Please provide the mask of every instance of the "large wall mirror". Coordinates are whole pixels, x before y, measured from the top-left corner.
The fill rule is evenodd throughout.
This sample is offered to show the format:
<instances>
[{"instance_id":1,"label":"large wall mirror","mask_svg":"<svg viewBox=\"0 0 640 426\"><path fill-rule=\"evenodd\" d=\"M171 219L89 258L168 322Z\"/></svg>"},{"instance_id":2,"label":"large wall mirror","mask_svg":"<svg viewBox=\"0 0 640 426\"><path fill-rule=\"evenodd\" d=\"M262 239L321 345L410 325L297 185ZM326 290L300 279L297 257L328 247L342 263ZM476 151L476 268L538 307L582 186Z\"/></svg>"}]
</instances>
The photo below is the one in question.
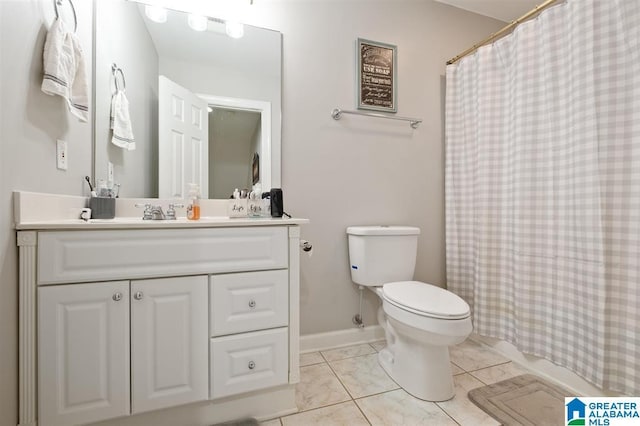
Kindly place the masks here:
<instances>
[{"instance_id":1,"label":"large wall mirror","mask_svg":"<svg viewBox=\"0 0 640 426\"><path fill-rule=\"evenodd\" d=\"M249 188L258 181L264 190L280 186L281 92L282 34L276 31L245 25L243 37L233 38L227 35L224 21L211 17L190 22L189 13L168 10L165 22L159 23L150 19L143 4L126 0L95 1L94 68L94 179L112 180L120 185L120 196L138 198L185 198L189 183L199 183L203 198L229 198L235 188ZM110 119L112 112L112 96L121 89L129 103L130 120L136 149L114 145ZM113 64L121 71L114 72Z\"/></svg>"}]
</instances>

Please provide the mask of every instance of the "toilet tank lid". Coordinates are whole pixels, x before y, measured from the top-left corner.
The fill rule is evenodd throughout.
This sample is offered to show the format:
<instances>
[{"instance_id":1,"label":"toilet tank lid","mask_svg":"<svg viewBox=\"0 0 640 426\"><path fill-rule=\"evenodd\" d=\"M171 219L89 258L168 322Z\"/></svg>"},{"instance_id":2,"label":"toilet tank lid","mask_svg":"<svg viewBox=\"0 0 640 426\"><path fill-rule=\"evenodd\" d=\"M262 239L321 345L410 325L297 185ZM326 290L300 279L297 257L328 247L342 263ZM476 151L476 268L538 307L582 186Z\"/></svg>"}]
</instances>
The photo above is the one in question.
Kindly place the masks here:
<instances>
[{"instance_id":1,"label":"toilet tank lid","mask_svg":"<svg viewBox=\"0 0 640 426\"><path fill-rule=\"evenodd\" d=\"M420 234L420 229L416 227L406 226L391 226L379 225L377 226L351 226L347 228L347 234L352 235L416 235Z\"/></svg>"}]
</instances>

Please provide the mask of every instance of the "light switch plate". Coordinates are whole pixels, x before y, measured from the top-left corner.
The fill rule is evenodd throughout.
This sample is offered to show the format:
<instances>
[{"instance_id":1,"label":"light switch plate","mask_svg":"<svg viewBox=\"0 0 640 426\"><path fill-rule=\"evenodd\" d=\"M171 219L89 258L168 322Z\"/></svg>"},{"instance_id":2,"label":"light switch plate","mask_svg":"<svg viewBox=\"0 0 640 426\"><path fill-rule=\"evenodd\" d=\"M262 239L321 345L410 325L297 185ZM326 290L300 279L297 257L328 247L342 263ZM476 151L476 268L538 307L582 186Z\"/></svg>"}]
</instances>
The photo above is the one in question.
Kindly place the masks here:
<instances>
[{"instance_id":1,"label":"light switch plate","mask_svg":"<svg viewBox=\"0 0 640 426\"><path fill-rule=\"evenodd\" d=\"M68 170L68 161L67 142L62 140L57 140L56 152L57 164L57 168L61 170Z\"/></svg>"}]
</instances>

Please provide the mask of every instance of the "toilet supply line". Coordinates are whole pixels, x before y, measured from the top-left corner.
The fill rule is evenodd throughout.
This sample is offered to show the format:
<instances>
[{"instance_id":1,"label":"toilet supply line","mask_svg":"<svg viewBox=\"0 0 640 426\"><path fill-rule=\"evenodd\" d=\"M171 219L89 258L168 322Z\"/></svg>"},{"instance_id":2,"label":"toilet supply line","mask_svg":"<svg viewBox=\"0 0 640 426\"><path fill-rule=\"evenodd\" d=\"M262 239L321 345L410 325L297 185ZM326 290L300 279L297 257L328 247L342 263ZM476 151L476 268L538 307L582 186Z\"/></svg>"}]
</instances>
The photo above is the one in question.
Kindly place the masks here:
<instances>
[{"instance_id":1,"label":"toilet supply line","mask_svg":"<svg viewBox=\"0 0 640 426\"><path fill-rule=\"evenodd\" d=\"M362 312L362 308L363 294L364 288L363 286L359 286L359 310L357 314L353 316L352 321L358 328L364 328L365 326L363 322Z\"/></svg>"}]
</instances>

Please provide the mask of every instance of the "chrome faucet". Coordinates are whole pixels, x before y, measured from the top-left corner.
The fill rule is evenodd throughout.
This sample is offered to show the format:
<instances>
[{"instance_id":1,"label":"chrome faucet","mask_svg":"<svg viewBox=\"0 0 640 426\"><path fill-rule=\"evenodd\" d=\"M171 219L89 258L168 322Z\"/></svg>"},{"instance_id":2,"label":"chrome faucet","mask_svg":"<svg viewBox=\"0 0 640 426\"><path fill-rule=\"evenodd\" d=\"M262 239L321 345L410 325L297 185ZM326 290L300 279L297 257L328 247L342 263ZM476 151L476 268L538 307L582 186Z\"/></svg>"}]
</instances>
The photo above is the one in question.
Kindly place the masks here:
<instances>
[{"instance_id":1,"label":"chrome faucet","mask_svg":"<svg viewBox=\"0 0 640 426\"><path fill-rule=\"evenodd\" d=\"M140 204L136 203L135 206L137 208L144 208L143 216L142 219L145 220L152 220L153 218L151 212L151 208L152 208L151 204Z\"/></svg>"},{"instance_id":2,"label":"chrome faucet","mask_svg":"<svg viewBox=\"0 0 640 426\"><path fill-rule=\"evenodd\" d=\"M135 207L144 208L142 220L176 220L176 213L175 208L181 208L185 205L176 203L170 203L168 207L166 214L165 213L160 205L144 204L135 204Z\"/></svg>"},{"instance_id":3,"label":"chrome faucet","mask_svg":"<svg viewBox=\"0 0 640 426\"><path fill-rule=\"evenodd\" d=\"M163 211L161 206L151 206L150 212L151 216L151 220L164 220L166 219L166 215Z\"/></svg>"},{"instance_id":4,"label":"chrome faucet","mask_svg":"<svg viewBox=\"0 0 640 426\"><path fill-rule=\"evenodd\" d=\"M176 213L175 208L183 208L185 204L174 203L170 203L167 210L166 215L166 220L176 220Z\"/></svg>"}]
</instances>

